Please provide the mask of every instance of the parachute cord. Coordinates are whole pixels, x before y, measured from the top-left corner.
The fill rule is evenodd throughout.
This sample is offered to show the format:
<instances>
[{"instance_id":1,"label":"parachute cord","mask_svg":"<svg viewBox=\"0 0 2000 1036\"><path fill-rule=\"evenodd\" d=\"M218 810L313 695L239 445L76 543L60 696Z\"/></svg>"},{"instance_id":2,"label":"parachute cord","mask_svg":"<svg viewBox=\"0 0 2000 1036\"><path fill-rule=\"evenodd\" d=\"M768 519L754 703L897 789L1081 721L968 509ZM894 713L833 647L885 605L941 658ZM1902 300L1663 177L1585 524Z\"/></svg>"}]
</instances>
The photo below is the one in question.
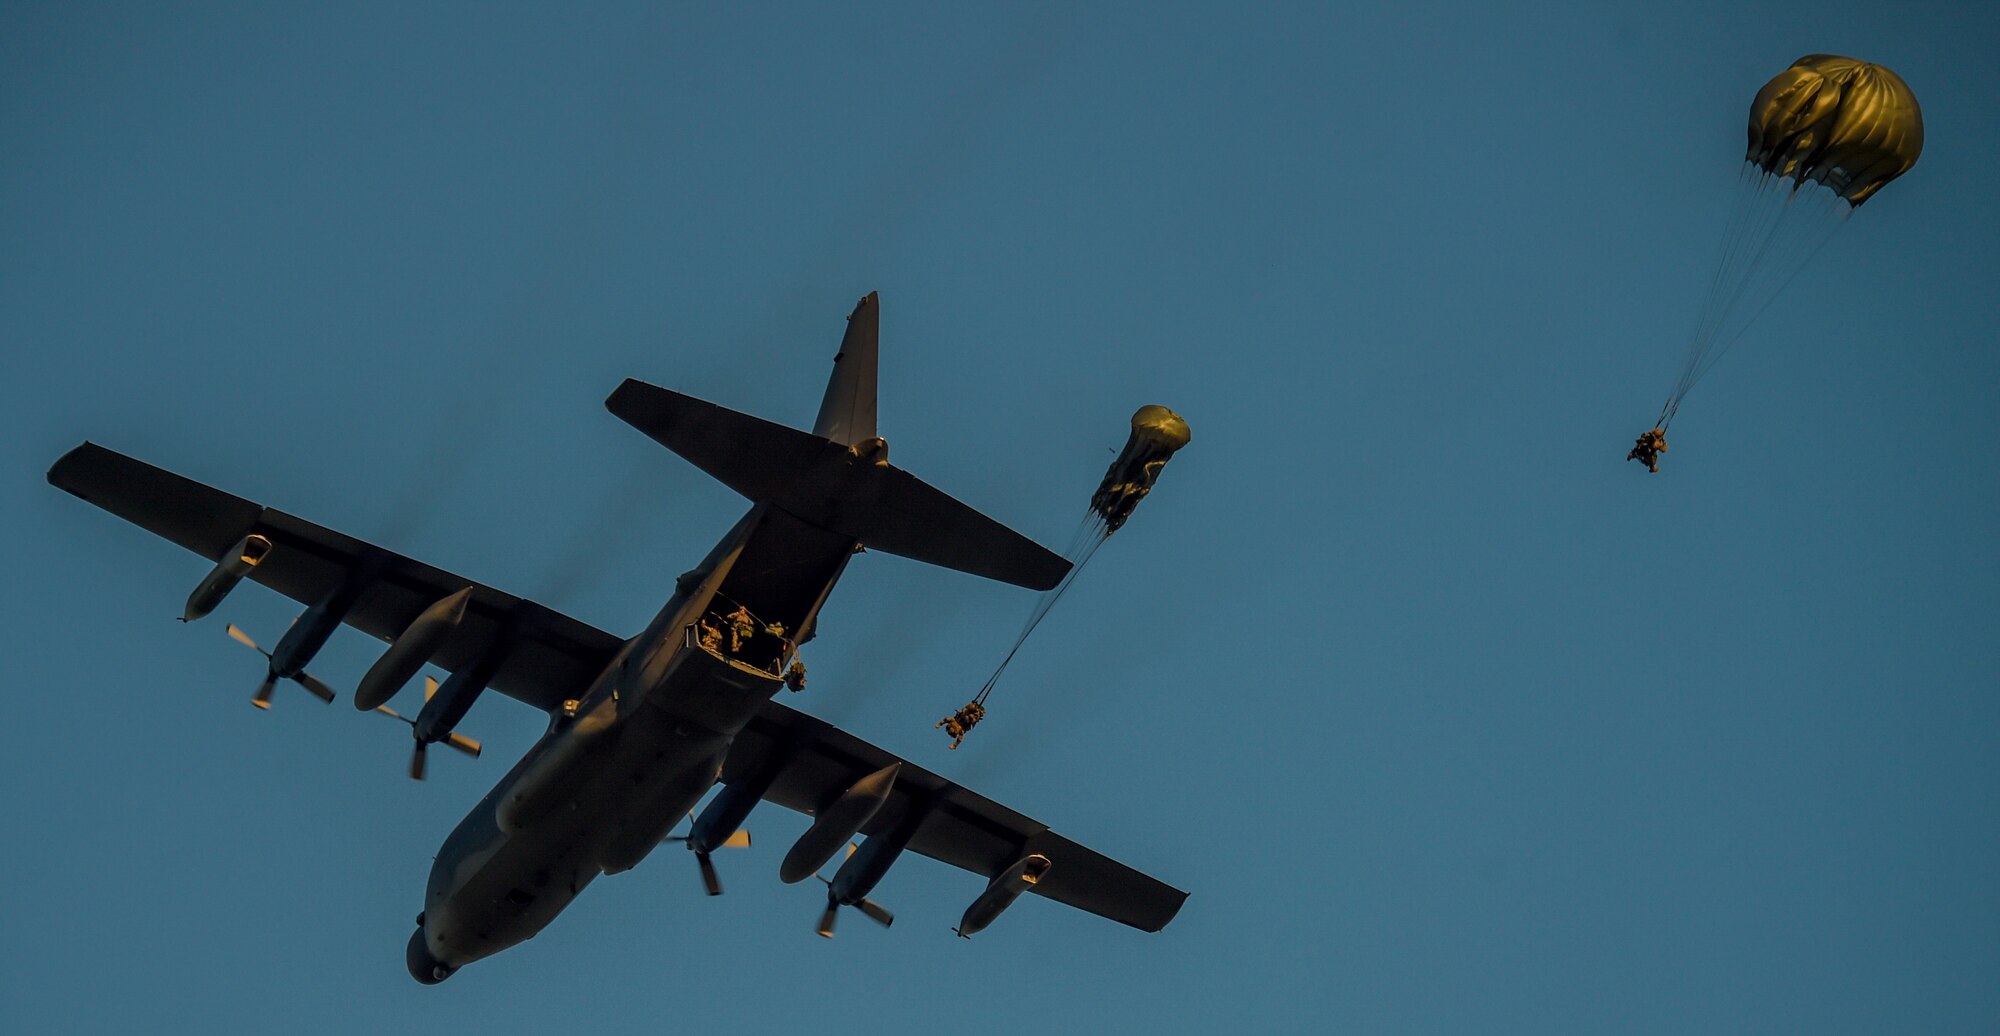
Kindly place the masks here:
<instances>
[{"instance_id":1,"label":"parachute cord","mask_svg":"<svg viewBox=\"0 0 2000 1036\"><path fill-rule=\"evenodd\" d=\"M1110 535L1106 521L1093 511L1087 513L1072 540L1069 555L1073 565L1056 586L1042 595L1035 605L1012 647L971 701L982 707L1004 671L1035 629Z\"/></svg>"},{"instance_id":2,"label":"parachute cord","mask_svg":"<svg viewBox=\"0 0 2000 1036\"><path fill-rule=\"evenodd\" d=\"M1696 382L1706 375L1741 340L1744 334L1824 248L1852 212L1851 206L1844 207L1836 195L1832 220L1824 222L1811 213L1782 230L1797 229L1792 237L1782 238L1776 252L1778 260L1772 264L1784 276L1775 288L1767 292L1757 306L1734 333L1724 338L1695 375Z\"/></svg>"},{"instance_id":3,"label":"parachute cord","mask_svg":"<svg viewBox=\"0 0 2000 1036\"><path fill-rule=\"evenodd\" d=\"M1824 185L1799 183L1794 179L1775 177L1746 162L1743 186L1733 204L1717 265L1679 375L1655 426L1666 429L1688 392L1713 369L1826 244L1851 213L1853 207ZM1747 318L1736 320L1747 305L1754 305Z\"/></svg>"},{"instance_id":4,"label":"parachute cord","mask_svg":"<svg viewBox=\"0 0 2000 1036\"><path fill-rule=\"evenodd\" d=\"M1750 232L1758 202L1766 184L1761 170L1746 161L1739 173L1739 184L1732 197L1731 208L1717 247L1717 256L1711 272L1711 281L1705 296L1683 366L1683 371L1692 364L1707 336L1708 330L1730 281L1729 275L1740 260L1745 242L1753 236Z\"/></svg>"},{"instance_id":5,"label":"parachute cord","mask_svg":"<svg viewBox=\"0 0 2000 1036\"><path fill-rule=\"evenodd\" d=\"M1704 318L1675 389L1674 396L1677 400L1684 397L1712 364L1708 362L1730 312L1735 309L1769 251L1769 246L1776 236L1790 207L1791 198L1787 197L1778 210L1775 219L1753 223L1747 235L1756 245L1746 262L1742 262L1742 249L1731 258L1741 264L1740 272L1725 268L1724 272L1731 287L1726 287L1727 297Z\"/></svg>"},{"instance_id":6,"label":"parachute cord","mask_svg":"<svg viewBox=\"0 0 2000 1036\"><path fill-rule=\"evenodd\" d=\"M1784 216L1785 204L1772 205L1778 182L1747 162L1744 171L1745 187L1740 187L1724 236L1721 255L1671 398L1678 400L1694 385L1695 373L1715 341L1776 228Z\"/></svg>"}]
</instances>

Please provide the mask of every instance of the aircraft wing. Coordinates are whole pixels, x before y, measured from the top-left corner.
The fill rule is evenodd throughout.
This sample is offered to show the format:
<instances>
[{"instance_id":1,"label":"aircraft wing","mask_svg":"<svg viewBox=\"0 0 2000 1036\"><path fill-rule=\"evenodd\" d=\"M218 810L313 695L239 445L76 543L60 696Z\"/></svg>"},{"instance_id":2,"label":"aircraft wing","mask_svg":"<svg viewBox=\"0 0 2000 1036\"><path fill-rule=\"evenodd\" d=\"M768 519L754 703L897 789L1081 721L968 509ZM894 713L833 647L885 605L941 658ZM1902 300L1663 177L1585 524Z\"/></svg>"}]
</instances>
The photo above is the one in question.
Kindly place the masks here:
<instances>
[{"instance_id":1,"label":"aircraft wing","mask_svg":"<svg viewBox=\"0 0 2000 1036\"><path fill-rule=\"evenodd\" d=\"M1054 865L1032 892L1146 931L1158 931L1174 917L1188 894L1050 831L1047 826L808 715L771 700L736 738L724 765L724 783L763 774L779 755L788 757L764 799L804 813L816 811L863 776L897 761L903 764L890 798L862 831L871 835L892 827L913 808L929 810L907 848L979 875L985 880L1032 852L1048 857Z\"/></svg>"},{"instance_id":2,"label":"aircraft wing","mask_svg":"<svg viewBox=\"0 0 2000 1036\"><path fill-rule=\"evenodd\" d=\"M272 539L275 549L248 577L308 606L329 596L356 565L379 565L377 574L344 619L347 624L385 641L395 638L430 604L468 586L475 588L461 625L431 659L450 671L475 663L503 640L507 653L490 684L492 689L549 712L568 698L579 697L624 643L621 639L560 613L271 508L267 508L88 442L65 454L48 472L49 483L213 561L221 558L248 534L259 533Z\"/></svg>"}]
</instances>

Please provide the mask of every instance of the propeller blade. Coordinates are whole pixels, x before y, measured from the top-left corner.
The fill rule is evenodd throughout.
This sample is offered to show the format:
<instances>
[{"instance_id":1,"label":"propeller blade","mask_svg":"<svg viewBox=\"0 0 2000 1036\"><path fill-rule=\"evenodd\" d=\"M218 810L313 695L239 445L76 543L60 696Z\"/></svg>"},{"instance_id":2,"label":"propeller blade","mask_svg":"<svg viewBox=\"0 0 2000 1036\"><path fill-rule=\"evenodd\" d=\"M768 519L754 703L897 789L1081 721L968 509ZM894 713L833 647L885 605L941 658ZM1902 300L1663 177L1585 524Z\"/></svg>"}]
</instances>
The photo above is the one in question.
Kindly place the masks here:
<instances>
[{"instance_id":1,"label":"propeller blade","mask_svg":"<svg viewBox=\"0 0 2000 1036\"><path fill-rule=\"evenodd\" d=\"M826 938L833 938L839 903L830 897L827 905L821 916L816 930L819 935Z\"/></svg>"},{"instance_id":2,"label":"propeller blade","mask_svg":"<svg viewBox=\"0 0 2000 1036\"><path fill-rule=\"evenodd\" d=\"M414 780L421 781L425 779L426 767L426 743L418 739L415 744L411 758L409 769L409 776Z\"/></svg>"},{"instance_id":3,"label":"propeller blade","mask_svg":"<svg viewBox=\"0 0 2000 1036\"><path fill-rule=\"evenodd\" d=\"M751 838L747 829L739 829L730 836L721 846L728 848L748 848L751 844Z\"/></svg>"},{"instance_id":4,"label":"propeller blade","mask_svg":"<svg viewBox=\"0 0 2000 1036\"><path fill-rule=\"evenodd\" d=\"M440 685L438 680L434 677L426 675L425 680L424 700L428 703L438 690Z\"/></svg>"},{"instance_id":5,"label":"propeller blade","mask_svg":"<svg viewBox=\"0 0 2000 1036\"><path fill-rule=\"evenodd\" d=\"M475 758L479 757L482 750L480 742L455 732L447 735L446 742L451 747Z\"/></svg>"},{"instance_id":6,"label":"propeller blade","mask_svg":"<svg viewBox=\"0 0 2000 1036\"><path fill-rule=\"evenodd\" d=\"M323 682L307 673L301 672L294 678L302 687L329 704L334 701L336 694L332 688Z\"/></svg>"},{"instance_id":7,"label":"propeller blade","mask_svg":"<svg viewBox=\"0 0 2000 1036\"><path fill-rule=\"evenodd\" d=\"M708 896L719 896L723 892L719 877L708 853L697 853L696 858Z\"/></svg>"},{"instance_id":8,"label":"propeller blade","mask_svg":"<svg viewBox=\"0 0 2000 1036\"><path fill-rule=\"evenodd\" d=\"M392 718L397 719L414 726L414 721L401 715L386 705L376 707L375 711L384 714Z\"/></svg>"},{"instance_id":9,"label":"propeller blade","mask_svg":"<svg viewBox=\"0 0 2000 1036\"><path fill-rule=\"evenodd\" d=\"M230 624L227 628L228 636L260 653L268 655L249 635L236 625Z\"/></svg>"},{"instance_id":10,"label":"propeller blade","mask_svg":"<svg viewBox=\"0 0 2000 1036\"><path fill-rule=\"evenodd\" d=\"M268 675L259 687L253 699L253 705L261 709L269 709L270 701L277 679L275 675Z\"/></svg>"},{"instance_id":11,"label":"propeller blade","mask_svg":"<svg viewBox=\"0 0 2000 1036\"><path fill-rule=\"evenodd\" d=\"M865 899L856 905L863 913L883 926L888 927L892 925L894 920L894 915L889 911L871 899Z\"/></svg>"}]
</instances>

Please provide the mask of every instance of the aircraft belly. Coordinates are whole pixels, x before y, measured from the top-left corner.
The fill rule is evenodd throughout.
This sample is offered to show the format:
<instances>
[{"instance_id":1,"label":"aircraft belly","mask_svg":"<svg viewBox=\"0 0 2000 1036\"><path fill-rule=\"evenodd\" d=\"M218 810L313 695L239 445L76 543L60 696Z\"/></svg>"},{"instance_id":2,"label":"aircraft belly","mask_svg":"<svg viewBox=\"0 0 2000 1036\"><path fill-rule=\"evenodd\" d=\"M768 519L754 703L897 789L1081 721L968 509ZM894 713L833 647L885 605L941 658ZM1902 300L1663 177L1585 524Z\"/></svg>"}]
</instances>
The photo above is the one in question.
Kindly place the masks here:
<instances>
[{"instance_id":1,"label":"aircraft belly","mask_svg":"<svg viewBox=\"0 0 2000 1036\"><path fill-rule=\"evenodd\" d=\"M436 960L458 967L534 937L600 874L627 870L645 857L713 784L732 738L781 683L780 679L691 646L659 687L619 721L618 737L606 741L603 752L579 755L561 783L570 790L554 805L510 833L502 831L496 814L518 780L562 747L553 740L540 745L453 831L434 864L426 908L426 941Z\"/></svg>"}]
</instances>

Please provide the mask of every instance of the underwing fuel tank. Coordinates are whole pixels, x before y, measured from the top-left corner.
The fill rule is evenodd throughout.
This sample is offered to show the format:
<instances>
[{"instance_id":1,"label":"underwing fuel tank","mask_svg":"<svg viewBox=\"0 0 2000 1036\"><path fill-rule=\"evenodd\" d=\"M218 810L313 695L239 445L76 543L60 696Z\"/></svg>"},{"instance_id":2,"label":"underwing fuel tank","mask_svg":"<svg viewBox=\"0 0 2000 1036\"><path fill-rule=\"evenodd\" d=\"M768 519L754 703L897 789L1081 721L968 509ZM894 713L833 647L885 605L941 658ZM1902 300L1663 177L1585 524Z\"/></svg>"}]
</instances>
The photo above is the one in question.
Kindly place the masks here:
<instances>
[{"instance_id":1,"label":"underwing fuel tank","mask_svg":"<svg viewBox=\"0 0 2000 1036\"><path fill-rule=\"evenodd\" d=\"M354 703L359 711L373 710L391 699L431 657L462 620L473 589L468 587L436 602L419 615L392 643L361 680L356 689Z\"/></svg>"},{"instance_id":2,"label":"underwing fuel tank","mask_svg":"<svg viewBox=\"0 0 2000 1036\"><path fill-rule=\"evenodd\" d=\"M985 928L1016 900L1026 890L1039 882L1052 868L1052 863L1048 857L1033 853L1017 862L992 879L987 888L966 910L956 931L961 937L968 938Z\"/></svg>"},{"instance_id":3,"label":"underwing fuel tank","mask_svg":"<svg viewBox=\"0 0 2000 1036\"><path fill-rule=\"evenodd\" d=\"M1146 405L1133 414L1128 440L1091 499L1091 510L1105 520L1109 532L1116 532L1153 487L1171 456L1192 441L1189 426L1178 414L1163 405Z\"/></svg>"},{"instance_id":4,"label":"underwing fuel tank","mask_svg":"<svg viewBox=\"0 0 2000 1036\"><path fill-rule=\"evenodd\" d=\"M857 781L830 805L819 811L813 823L788 852L781 866L780 879L787 884L798 882L814 874L870 820L888 798L900 769L900 762L892 764Z\"/></svg>"},{"instance_id":5,"label":"underwing fuel tank","mask_svg":"<svg viewBox=\"0 0 2000 1036\"><path fill-rule=\"evenodd\" d=\"M272 542L265 536L252 534L237 543L198 585L187 600L181 622L192 622L210 614L241 580L263 561L272 549Z\"/></svg>"}]
</instances>

